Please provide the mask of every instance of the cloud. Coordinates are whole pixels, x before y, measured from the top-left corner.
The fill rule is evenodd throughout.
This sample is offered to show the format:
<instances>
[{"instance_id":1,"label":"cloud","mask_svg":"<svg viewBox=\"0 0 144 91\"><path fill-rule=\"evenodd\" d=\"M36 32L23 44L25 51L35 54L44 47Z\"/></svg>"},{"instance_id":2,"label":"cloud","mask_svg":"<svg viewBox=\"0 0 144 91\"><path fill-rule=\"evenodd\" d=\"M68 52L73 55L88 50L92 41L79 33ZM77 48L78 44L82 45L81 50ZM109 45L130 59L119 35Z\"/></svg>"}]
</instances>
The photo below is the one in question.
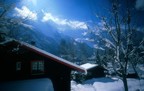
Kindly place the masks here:
<instances>
[{"instance_id":1,"label":"cloud","mask_svg":"<svg viewBox=\"0 0 144 91\"><path fill-rule=\"evenodd\" d=\"M23 23L21 22L20 24L26 28L31 29L32 31L33 27L32 25L27 25L29 24Z\"/></svg>"},{"instance_id":2,"label":"cloud","mask_svg":"<svg viewBox=\"0 0 144 91\"><path fill-rule=\"evenodd\" d=\"M144 10L144 0L136 0L136 3L135 8L138 10Z\"/></svg>"},{"instance_id":3,"label":"cloud","mask_svg":"<svg viewBox=\"0 0 144 91\"><path fill-rule=\"evenodd\" d=\"M95 49L106 50L104 48L100 47L96 44L93 46Z\"/></svg>"},{"instance_id":4,"label":"cloud","mask_svg":"<svg viewBox=\"0 0 144 91\"><path fill-rule=\"evenodd\" d=\"M30 20L37 20L37 13L31 11L25 6L24 6L20 9L16 7L15 9L17 12L16 16L22 17L24 20L26 18Z\"/></svg>"},{"instance_id":5,"label":"cloud","mask_svg":"<svg viewBox=\"0 0 144 91\"><path fill-rule=\"evenodd\" d=\"M80 38L76 38L75 41L81 43L85 42L84 41L84 39Z\"/></svg>"},{"instance_id":6,"label":"cloud","mask_svg":"<svg viewBox=\"0 0 144 91\"><path fill-rule=\"evenodd\" d=\"M65 26L69 27L73 29L87 29L87 24L84 22L71 20L63 19L61 19L52 15L51 13L44 13L44 16L42 20L44 22L51 21L58 25Z\"/></svg>"},{"instance_id":7,"label":"cloud","mask_svg":"<svg viewBox=\"0 0 144 91\"><path fill-rule=\"evenodd\" d=\"M94 42L94 39L86 38L85 39L85 40L90 42Z\"/></svg>"},{"instance_id":8,"label":"cloud","mask_svg":"<svg viewBox=\"0 0 144 91\"><path fill-rule=\"evenodd\" d=\"M85 36L89 33L87 32L83 32L82 35Z\"/></svg>"}]
</instances>

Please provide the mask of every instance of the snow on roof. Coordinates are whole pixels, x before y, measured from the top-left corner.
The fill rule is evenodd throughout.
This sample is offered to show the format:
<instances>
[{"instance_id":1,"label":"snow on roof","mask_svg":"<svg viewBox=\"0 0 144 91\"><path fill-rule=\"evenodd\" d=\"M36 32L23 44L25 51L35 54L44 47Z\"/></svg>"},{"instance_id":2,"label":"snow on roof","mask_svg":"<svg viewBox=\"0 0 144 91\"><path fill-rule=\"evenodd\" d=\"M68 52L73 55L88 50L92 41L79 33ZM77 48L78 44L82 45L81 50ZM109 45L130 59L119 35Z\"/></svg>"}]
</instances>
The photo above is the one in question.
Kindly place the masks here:
<instances>
[{"instance_id":1,"label":"snow on roof","mask_svg":"<svg viewBox=\"0 0 144 91\"><path fill-rule=\"evenodd\" d=\"M86 63L79 66L82 67L86 69L87 70L97 66L97 64Z\"/></svg>"},{"instance_id":2,"label":"snow on roof","mask_svg":"<svg viewBox=\"0 0 144 91\"><path fill-rule=\"evenodd\" d=\"M8 41L7 42L7 43L11 42L15 42L16 44L20 44L20 46L21 46L36 53L38 53L38 54L50 59L53 61L55 61L68 67L74 70L81 71L81 72L85 72L86 74L86 70L85 69L81 67L66 60L54 55L43 50L31 45L27 43L16 40L12 39L14 40Z\"/></svg>"}]
</instances>

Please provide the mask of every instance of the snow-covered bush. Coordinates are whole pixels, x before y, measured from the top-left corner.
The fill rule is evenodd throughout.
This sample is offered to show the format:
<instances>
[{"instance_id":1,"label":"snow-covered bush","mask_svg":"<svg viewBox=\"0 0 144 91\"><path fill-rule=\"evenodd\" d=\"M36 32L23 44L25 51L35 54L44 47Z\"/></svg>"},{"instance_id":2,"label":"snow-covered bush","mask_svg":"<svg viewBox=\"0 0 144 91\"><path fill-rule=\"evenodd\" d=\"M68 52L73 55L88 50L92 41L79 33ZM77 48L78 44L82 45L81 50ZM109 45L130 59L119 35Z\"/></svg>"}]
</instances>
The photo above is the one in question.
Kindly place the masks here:
<instances>
[{"instance_id":1,"label":"snow-covered bush","mask_svg":"<svg viewBox=\"0 0 144 91\"><path fill-rule=\"evenodd\" d=\"M73 71L71 74L71 80L73 80L77 82L78 83L83 83L86 79L86 74L79 72Z\"/></svg>"}]
</instances>

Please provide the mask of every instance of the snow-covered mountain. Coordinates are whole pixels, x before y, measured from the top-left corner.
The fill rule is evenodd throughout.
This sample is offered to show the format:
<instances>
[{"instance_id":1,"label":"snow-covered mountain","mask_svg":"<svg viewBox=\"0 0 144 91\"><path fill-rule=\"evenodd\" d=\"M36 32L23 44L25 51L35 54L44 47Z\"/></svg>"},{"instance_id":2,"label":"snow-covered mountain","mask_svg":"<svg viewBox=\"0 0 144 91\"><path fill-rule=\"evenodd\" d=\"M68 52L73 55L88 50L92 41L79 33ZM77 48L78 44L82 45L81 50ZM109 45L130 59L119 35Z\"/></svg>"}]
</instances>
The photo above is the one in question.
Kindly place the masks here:
<instances>
[{"instance_id":1,"label":"snow-covered mountain","mask_svg":"<svg viewBox=\"0 0 144 91\"><path fill-rule=\"evenodd\" d=\"M50 24L49 23L37 22L25 22L25 23L18 25L17 29L13 29L10 27L8 27L11 32L9 32L8 36L12 38L32 44L42 49L58 56L62 56L60 57L64 56L62 55L69 56L68 59L66 56L66 59L70 60L74 59L83 60L83 56L84 57L86 58L91 56L93 52L93 48L88 45L87 43L83 42L79 42L75 40L78 36L71 36L63 32L61 32L56 28ZM72 56L74 56L74 58L69 58ZM40 24L42 25L39 25Z\"/></svg>"}]
</instances>

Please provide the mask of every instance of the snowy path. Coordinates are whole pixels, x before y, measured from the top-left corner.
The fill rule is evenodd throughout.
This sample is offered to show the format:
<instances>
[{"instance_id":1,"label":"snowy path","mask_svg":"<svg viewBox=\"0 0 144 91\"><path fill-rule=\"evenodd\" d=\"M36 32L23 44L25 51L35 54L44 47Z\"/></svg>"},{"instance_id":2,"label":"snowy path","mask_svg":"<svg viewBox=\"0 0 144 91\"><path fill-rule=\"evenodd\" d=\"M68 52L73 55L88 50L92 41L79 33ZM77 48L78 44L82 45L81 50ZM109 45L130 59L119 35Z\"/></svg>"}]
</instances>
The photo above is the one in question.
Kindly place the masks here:
<instances>
[{"instance_id":1,"label":"snowy path","mask_svg":"<svg viewBox=\"0 0 144 91\"><path fill-rule=\"evenodd\" d=\"M71 81L71 91L124 91L123 84L121 80L119 79L103 78L93 78L93 79L85 81L84 84L78 84L74 81ZM144 79L140 81L136 79L128 79L128 81L129 91L136 91L138 88L140 91L144 91Z\"/></svg>"}]
</instances>

